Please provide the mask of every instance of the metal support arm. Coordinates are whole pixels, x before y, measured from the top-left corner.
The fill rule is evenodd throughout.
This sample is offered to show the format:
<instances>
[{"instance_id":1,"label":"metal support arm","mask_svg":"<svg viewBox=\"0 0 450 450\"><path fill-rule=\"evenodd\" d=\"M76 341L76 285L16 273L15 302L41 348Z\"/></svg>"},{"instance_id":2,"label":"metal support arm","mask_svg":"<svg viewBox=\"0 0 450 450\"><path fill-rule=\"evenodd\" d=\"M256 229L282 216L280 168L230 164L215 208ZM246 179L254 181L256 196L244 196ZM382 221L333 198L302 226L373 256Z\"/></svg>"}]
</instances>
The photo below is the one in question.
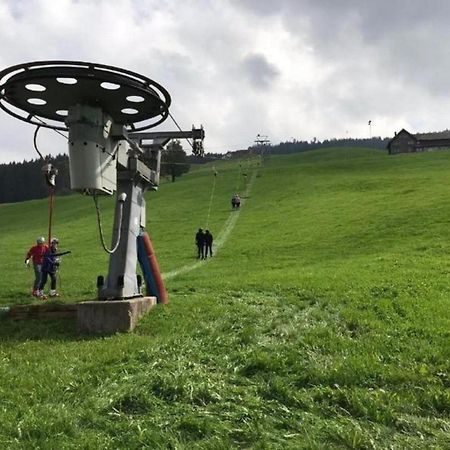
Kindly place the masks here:
<instances>
[{"instance_id":1,"label":"metal support arm","mask_svg":"<svg viewBox=\"0 0 450 450\"><path fill-rule=\"evenodd\" d=\"M176 139L182 139L189 138L197 140L201 140L205 138L205 133L203 128L194 128L189 131L170 131L150 132L128 133L128 137L140 143L144 140L167 139L167 140Z\"/></svg>"}]
</instances>

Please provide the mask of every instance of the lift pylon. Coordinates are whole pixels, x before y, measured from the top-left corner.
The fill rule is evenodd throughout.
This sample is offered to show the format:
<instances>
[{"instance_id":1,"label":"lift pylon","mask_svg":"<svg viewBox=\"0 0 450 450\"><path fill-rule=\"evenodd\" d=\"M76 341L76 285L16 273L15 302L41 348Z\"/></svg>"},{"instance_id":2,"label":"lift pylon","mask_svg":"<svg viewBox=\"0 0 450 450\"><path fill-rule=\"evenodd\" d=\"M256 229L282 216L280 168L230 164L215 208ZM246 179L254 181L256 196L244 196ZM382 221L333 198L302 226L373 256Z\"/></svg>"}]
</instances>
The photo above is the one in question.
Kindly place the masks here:
<instances>
[{"instance_id":1,"label":"lift pylon","mask_svg":"<svg viewBox=\"0 0 450 450\"><path fill-rule=\"evenodd\" d=\"M145 151L130 136L134 133L152 128L167 119L171 102L170 94L158 83L137 73L111 66L79 61L40 61L13 66L0 72L0 108L14 117L34 125L68 132L69 158L71 188L83 194L96 196L116 194L116 208L112 242L118 242L117 248L110 256L108 277L98 279L98 298L104 300L128 299L142 296L136 272L137 256L136 241L141 229L145 224L145 191L158 186L159 173L145 164Z\"/></svg>"}]
</instances>

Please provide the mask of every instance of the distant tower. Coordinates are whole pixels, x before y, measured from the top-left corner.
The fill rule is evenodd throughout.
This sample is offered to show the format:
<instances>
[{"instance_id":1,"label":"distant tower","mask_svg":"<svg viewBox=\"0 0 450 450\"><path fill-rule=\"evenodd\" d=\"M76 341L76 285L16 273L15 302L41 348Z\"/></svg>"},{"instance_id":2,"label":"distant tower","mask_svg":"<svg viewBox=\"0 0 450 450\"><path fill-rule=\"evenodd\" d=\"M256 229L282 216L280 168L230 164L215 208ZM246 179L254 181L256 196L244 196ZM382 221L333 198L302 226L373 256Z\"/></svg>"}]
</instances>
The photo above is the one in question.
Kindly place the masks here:
<instances>
[{"instance_id":1,"label":"distant tower","mask_svg":"<svg viewBox=\"0 0 450 450\"><path fill-rule=\"evenodd\" d=\"M262 135L258 134L255 140L256 148L257 153L260 154L263 159L268 157L270 153L270 141L266 135Z\"/></svg>"}]
</instances>

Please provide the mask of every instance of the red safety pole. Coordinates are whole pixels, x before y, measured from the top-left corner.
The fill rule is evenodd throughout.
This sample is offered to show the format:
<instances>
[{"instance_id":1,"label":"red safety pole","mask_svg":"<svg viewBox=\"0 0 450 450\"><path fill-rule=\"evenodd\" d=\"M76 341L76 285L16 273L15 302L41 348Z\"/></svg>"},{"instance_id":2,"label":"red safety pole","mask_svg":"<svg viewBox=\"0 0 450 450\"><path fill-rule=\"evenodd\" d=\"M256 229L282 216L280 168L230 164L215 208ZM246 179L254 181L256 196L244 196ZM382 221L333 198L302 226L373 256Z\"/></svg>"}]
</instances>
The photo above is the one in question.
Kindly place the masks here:
<instances>
[{"instance_id":1,"label":"red safety pole","mask_svg":"<svg viewBox=\"0 0 450 450\"><path fill-rule=\"evenodd\" d=\"M150 238L147 232L144 232L142 235L146 253L148 258L152 273L158 293L159 303L168 304L169 302L168 294L163 281L160 270L159 265L156 258Z\"/></svg>"}]
</instances>

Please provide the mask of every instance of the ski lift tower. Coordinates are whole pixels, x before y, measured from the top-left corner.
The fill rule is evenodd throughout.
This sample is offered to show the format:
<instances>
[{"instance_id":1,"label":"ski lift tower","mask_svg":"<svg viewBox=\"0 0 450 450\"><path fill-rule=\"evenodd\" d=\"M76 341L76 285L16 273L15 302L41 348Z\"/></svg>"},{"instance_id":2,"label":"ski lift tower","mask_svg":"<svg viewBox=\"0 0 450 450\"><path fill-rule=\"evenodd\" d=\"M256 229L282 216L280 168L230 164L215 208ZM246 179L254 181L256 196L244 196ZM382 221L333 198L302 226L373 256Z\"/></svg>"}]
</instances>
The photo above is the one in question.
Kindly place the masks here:
<instances>
[{"instance_id":1,"label":"ski lift tower","mask_svg":"<svg viewBox=\"0 0 450 450\"><path fill-rule=\"evenodd\" d=\"M130 305L136 300L143 300L139 279L136 274L137 256L137 240L141 227L145 226L145 207L144 192L148 189L157 189L160 174L146 165L143 149L128 135L152 128L162 123L169 116L170 96L166 89L151 79L130 71L106 65L75 61L39 61L13 66L0 72L0 107L10 115L33 125L68 132L69 159L71 188L83 194L96 197L116 194L116 204L113 231L113 248L110 252L109 269L106 279L98 277L98 301L89 307L85 320L97 323L81 325L84 331L119 331L133 328L134 324L125 325L121 323L128 317L135 315L135 310L123 309L123 301L128 301ZM135 308L139 312L148 307L138 304ZM78 317L80 323L80 311L86 308L79 308ZM119 307L112 307L117 303L122 303Z\"/></svg>"},{"instance_id":2,"label":"ski lift tower","mask_svg":"<svg viewBox=\"0 0 450 450\"><path fill-rule=\"evenodd\" d=\"M269 153L270 149L270 141L268 138L268 136L264 135L257 134L257 136L254 142L255 142L257 150L260 155L261 159L266 159Z\"/></svg>"}]
</instances>

